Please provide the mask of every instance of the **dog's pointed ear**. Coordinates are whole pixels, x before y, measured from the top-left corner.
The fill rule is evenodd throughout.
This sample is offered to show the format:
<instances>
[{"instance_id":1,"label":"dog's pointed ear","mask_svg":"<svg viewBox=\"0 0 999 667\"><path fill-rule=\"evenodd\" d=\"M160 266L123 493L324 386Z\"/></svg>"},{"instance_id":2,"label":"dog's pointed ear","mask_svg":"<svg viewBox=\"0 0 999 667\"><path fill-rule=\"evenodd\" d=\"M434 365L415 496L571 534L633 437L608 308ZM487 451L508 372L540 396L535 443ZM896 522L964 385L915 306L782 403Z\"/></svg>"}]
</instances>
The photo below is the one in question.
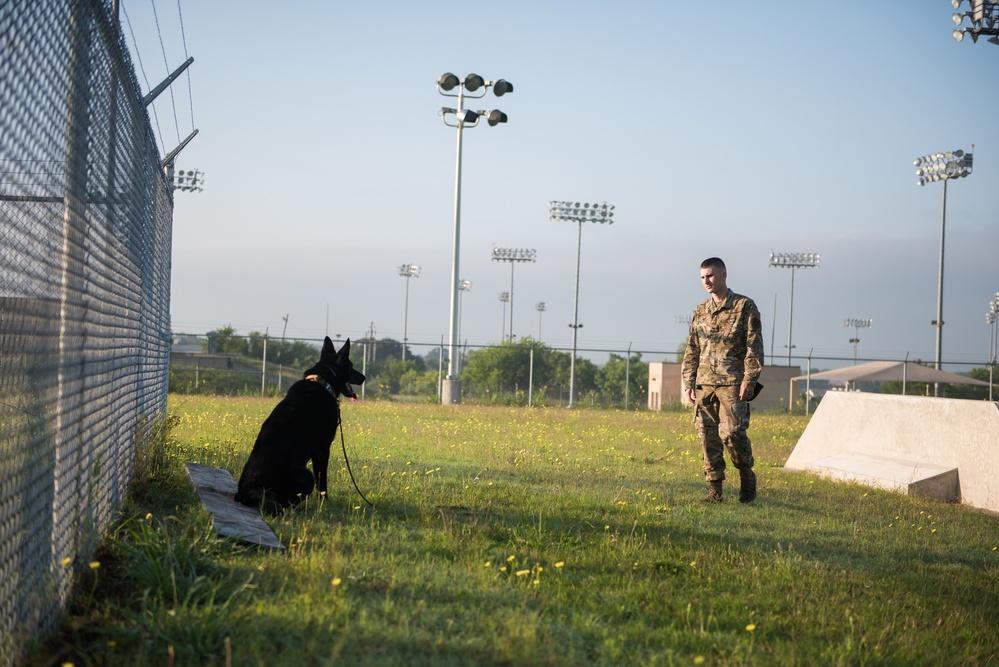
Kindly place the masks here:
<instances>
[{"instance_id":1,"label":"dog's pointed ear","mask_svg":"<svg viewBox=\"0 0 999 667\"><path fill-rule=\"evenodd\" d=\"M348 337L338 353L338 356L345 359L349 357L350 345L350 340Z\"/></svg>"},{"instance_id":2,"label":"dog's pointed ear","mask_svg":"<svg viewBox=\"0 0 999 667\"><path fill-rule=\"evenodd\" d=\"M326 336L321 352L321 355L324 356L330 354L335 354L336 352L335 348L330 338Z\"/></svg>"}]
</instances>

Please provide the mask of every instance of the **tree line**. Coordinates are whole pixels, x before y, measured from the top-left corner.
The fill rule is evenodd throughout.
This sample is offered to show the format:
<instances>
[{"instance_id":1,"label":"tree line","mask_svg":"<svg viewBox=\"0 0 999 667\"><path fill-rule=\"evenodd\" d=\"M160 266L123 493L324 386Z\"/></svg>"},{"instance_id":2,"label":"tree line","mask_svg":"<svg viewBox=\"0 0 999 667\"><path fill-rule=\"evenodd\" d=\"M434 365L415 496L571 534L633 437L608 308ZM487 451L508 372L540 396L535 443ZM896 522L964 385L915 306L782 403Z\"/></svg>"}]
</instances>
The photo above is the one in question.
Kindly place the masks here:
<instances>
[{"instance_id":1,"label":"tree line","mask_svg":"<svg viewBox=\"0 0 999 667\"><path fill-rule=\"evenodd\" d=\"M561 404L568 400L570 379L571 353L554 349L530 337L469 351L461 357L461 381L465 400L501 404L526 404L529 395L534 405ZM383 398L403 396L437 399L440 367L447 373L447 350L437 347L423 355L413 354L408 345L403 362L402 343L392 338L352 340L351 356L356 368L363 368L367 378L364 389L366 397ZM612 353L602 366L577 355L573 386L577 401L595 406L624 407L626 396L629 408L645 406L648 387L648 367L640 352L628 357ZM309 368L318 358L320 343L300 340L278 340L259 332L240 335L230 324L214 331L202 343L202 351L239 357L250 363L258 363L263 357L266 340L266 363L283 365L286 370Z\"/></svg>"}]
</instances>

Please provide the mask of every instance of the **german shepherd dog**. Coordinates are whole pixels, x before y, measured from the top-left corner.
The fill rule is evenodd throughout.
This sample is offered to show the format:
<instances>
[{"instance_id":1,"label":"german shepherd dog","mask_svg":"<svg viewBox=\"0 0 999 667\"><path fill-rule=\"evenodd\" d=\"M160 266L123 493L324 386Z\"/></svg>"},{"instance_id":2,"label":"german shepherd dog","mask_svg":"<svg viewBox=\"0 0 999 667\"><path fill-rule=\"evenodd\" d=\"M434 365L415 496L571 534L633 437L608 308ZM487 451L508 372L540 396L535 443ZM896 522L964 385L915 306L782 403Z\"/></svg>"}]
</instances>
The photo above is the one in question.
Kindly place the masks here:
<instances>
[{"instance_id":1,"label":"german shepherd dog","mask_svg":"<svg viewBox=\"0 0 999 667\"><path fill-rule=\"evenodd\" d=\"M321 493L327 492L327 478L330 450L340 419L339 396L357 397L351 385L364 383L365 376L355 370L349 359L350 343L349 338L337 353L330 338L326 336L318 363L305 371L303 379L295 382L264 422L240 477L235 501L248 506L261 507L272 515L298 504L316 488ZM305 465L312 460L312 473Z\"/></svg>"}]
</instances>

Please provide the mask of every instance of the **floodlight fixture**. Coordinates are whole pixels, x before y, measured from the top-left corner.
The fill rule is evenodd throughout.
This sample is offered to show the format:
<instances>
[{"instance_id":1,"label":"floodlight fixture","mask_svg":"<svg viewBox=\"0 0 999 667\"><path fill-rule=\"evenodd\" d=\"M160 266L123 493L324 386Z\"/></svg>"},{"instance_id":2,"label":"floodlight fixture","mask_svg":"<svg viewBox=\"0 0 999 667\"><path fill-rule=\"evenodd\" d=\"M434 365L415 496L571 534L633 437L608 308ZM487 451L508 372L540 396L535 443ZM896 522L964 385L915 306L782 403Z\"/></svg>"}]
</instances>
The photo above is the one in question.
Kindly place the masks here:
<instances>
[{"instance_id":1,"label":"floodlight fixture","mask_svg":"<svg viewBox=\"0 0 999 667\"><path fill-rule=\"evenodd\" d=\"M408 278L417 278L420 276L421 268L419 265L411 264L405 264L399 267L399 275Z\"/></svg>"},{"instance_id":2,"label":"floodlight fixture","mask_svg":"<svg viewBox=\"0 0 999 667\"><path fill-rule=\"evenodd\" d=\"M473 73L467 75L461 80L454 73L447 72L438 77L437 84L440 93L453 97L460 97L479 98L484 97L490 88L497 97L514 92L514 85L505 79L487 80L481 76ZM476 95L466 95L466 93L475 93L480 92ZM456 93L450 92L458 88Z\"/></svg>"},{"instance_id":3,"label":"floodlight fixture","mask_svg":"<svg viewBox=\"0 0 999 667\"><path fill-rule=\"evenodd\" d=\"M573 320L569 327L573 329L572 340L572 350L570 364L570 382L568 407L572 409L574 402L575 367L578 329L583 328L578 320L579 286L581 246L581 235L582 223L587 222L613 224L614 206L604 202L600 204L584 202L566 201L549 201L549 220L576 222L578 227L577 234L577 249Z\"/></svg>"},{"instance_id":4,"label":"floodlight fixture","mask_svg":"<svg viewBox=\"0 0 999 667\"><path fill-rule=\"evenodd\" d=\"M406 278L406 289L404 317L404 332L402 346L402 351L401 355L402 361L406 361L406 352L408 329L408 306L409 284L411 278L419 278L421 266L413 264L402 264L398 270L398 275Z\"/></svg>"},{"instance_id":5,"label":"floodlight fixture","mask_svg":"<svg viewBox=\"0 0 999 667\"><path fill-rule=\"evenodd\" d=\"M491 126L495 126L500 123L506 123L508 119L507 115L503 112L498 110L493 110L491 111L480 111L479 114L487 117L487 123Z\"/></svg>"},{"instance_id":6,"label":"floodlight fixture","mask_svg":"<svg viewBox=\"0 0 999 667\"><path fill-rule=\"evenodd\" d=\"M466 76L463 83L465 89L470 92L474 92L485 85L485 80L480 76L474 73Z\"/></svg>"},{"instance_id":7,"label":"floodlight fixture","mask_svg":"<svg viewBox=\"0 0 999 667\"><path fill-rule=\"evenodd\" d=\"M498 97L502 96L507 93L513 92L514 88L512 84L505 80L499 79L493 83L493 93Z\"/></svg>"},{"instance_id":8,"label":"floodlight fixture","mask_svg":"<svg viewBox=\"0 0 999 667\"><path fill-rule=\"evenodd\" d=\"M577 222L595 222L613 224L614 206L606 203L598 204L583 203L567 201L549 201L549 220Z\"/></svg>"},{"instance_id":9,"label":"floodlight fixture","mask_svg":"<svg viewBox=\"0 0 999 667\"><path fill-rule=\"evenodd\" d=\"M922 186L928 183L966 177L972 173L973 165L973 153L957 150L932 154L915 159L914 164L917 168L915 173L917 177L917 184Z\"/></svg>"},{"instance_id":10,"label":"floodlight fixture","mask_svg":"<svg viewBox=\"0 0 999 667\"><path fill-rule=\"evenodd\" d=\"M526 262L536 262L536 249L517 248L505 248L493 247L491 261Z\"/></svg>"},{"instance_id":11,"label":"floodlight fixture","mask_svg":"<svg viewBox=\"0 0 999 667\"><path fill-rule=\"evenodd\" d=\"M174 172L172 184L174 190L189 192L203 192L204 173L197 169L191 170L178 170Z\"/></svg>"},{"instance_id":12,"label":"floodlight fixture","mask_svg":"<svg viewBox=\"0 0 999 667\"><path fill-rule=\"evenodd\" d=\"M442 107L441 114L445 119L445 124L451 127L457 127L474 126L478 124L480 114L474 110L468 109L457 109ZM449 115L454 117L454 123L449 123L447 119Z\"/></svg>"},{"instance_id":13,"label":"floodlight fixture","mask_svg":"<svg viewBox=\"0 0 999 667\"><path fill-rule=\"evenodd\" d=\"M439 88L444 91L451 91L461 83L457 76L452 73L448 72L439 77L437 83Z\"/></svg>"},{"instance_id":14,"label":"floodlight fixture","mask_svg":"<svg viewBox=\"0 0 999 667\"><path fill-rule=\"evenodd\" d=\"M938 287L936 319L930 323L936 328L935 368L939 370L941 366L942 344L944 275L945 241L947 190L948 182L952 179L966 177L972 173L974 145L972 143L970 151L966 152L960 149L930 154L916 159L913 164L918 167L916 171L918 185L922 186L929 182L943 181L942 194L942 205L938 277ZM934 386L934 395L939 396L939 385L937 382Z\"/></svg>"},{"instance_id":15,"label":"floodlight fixture","mask_svg":"<svg viewBox=\"0 0 999 667\"><path fill-rule=\"evenodd\" d=\"M673 317L676 324L680 324L689 325L692 320L692 315L683 315L677 314Z\"/></svg>"},{"instance_id":16,"label":"floodlight fixture","mask_svg":"<svg viewBox=\"0 0 999 667\"><path fill-rule=\"evenodd\" d=\"M791 273L789 306L787 356L787 363L790 368L793 347L792 338L794 274L796 268L820 268L820 253L778 253L770 252L769 267L786 268L791 268Z\"/></svg>"},{"instance_id":17,"label":"floodlight fixture","mask_svg":"<svg viewBox=\"0 0 999 667\"><path fill-rule=\"evenodd\" d=\"M507 115L498 110L484 112L464 108L466 93L478 93L467 97L474 98L483 98L491 87L498 97L513 91L513 85L505 80L488 81L476 74L469 74L462 80L449 71L437 78L438 92L445 97L457 97L457 108L442 108L441 115L445 125L456 128L457 132L452 267L450 286L450 314L448 350L449 355L447 376L443 382L441 394L442 404L461 403L460 364L457 352L458 340L460 296L461 289L459 281L461 178L463 128L477 126L479 118L485 116L490 127L507 121ZM453 115L453 122L448 121Z\"/></svg>"},{"instance_id":18,"label":"floodlight fixture","mask_svg":"<svg viewBox=\"0 0 999 667\"><path fill-rule=\"evenodd\" d=\"M817 253L772 253L769 260L769 266L783 268L817 268L820 266L821 256Z\"/></svg>"},{"instance_id":19,"label":"floodlight fixture","mask_svg":"<svg viewBox=\"0 0 999 667\"><path fill-rule=\"evenodd\" d=\"M952 0L951 4L958 13L952 14L952 20L957 27L952 33L955 40L962 42L966 34L970 36L973 43L977 43L979 37L983 35L989 36L988 42L999 45L999 3L994 0L969 0L969 11L960 12L964 0ZM969 27L962 27L966 18L969 23Z\"/></svg>"}]
</instances>

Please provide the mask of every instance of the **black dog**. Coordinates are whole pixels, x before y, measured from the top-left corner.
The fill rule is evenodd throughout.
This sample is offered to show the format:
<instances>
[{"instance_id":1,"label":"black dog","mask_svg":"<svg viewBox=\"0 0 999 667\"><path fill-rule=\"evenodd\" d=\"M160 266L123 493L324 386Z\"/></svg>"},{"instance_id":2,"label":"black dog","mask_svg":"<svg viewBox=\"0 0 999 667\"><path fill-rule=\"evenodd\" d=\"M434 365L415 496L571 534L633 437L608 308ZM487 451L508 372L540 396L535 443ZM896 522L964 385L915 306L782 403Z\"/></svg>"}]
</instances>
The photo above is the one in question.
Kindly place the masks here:
<instances>
[{"instance_id":1,"label":"black dog","mask_svg":"<svg viewBox=\"0 0 999 667\"><path fill-rule=\"evenodd\" d=\"M327 492L327 476L331 445L339 423L339 395L357 398L351 384L362 384L366 377L356 371L349 359L350 340L337 353L330 338L326 336L318 363L304 372L304 379L294 383L263 424L240 478L234 500L247 506L264 508L272 514L299 503L315 489L322 493ZM313 473L305 465L311 460Z\"/></svg>"}]
</instances>

